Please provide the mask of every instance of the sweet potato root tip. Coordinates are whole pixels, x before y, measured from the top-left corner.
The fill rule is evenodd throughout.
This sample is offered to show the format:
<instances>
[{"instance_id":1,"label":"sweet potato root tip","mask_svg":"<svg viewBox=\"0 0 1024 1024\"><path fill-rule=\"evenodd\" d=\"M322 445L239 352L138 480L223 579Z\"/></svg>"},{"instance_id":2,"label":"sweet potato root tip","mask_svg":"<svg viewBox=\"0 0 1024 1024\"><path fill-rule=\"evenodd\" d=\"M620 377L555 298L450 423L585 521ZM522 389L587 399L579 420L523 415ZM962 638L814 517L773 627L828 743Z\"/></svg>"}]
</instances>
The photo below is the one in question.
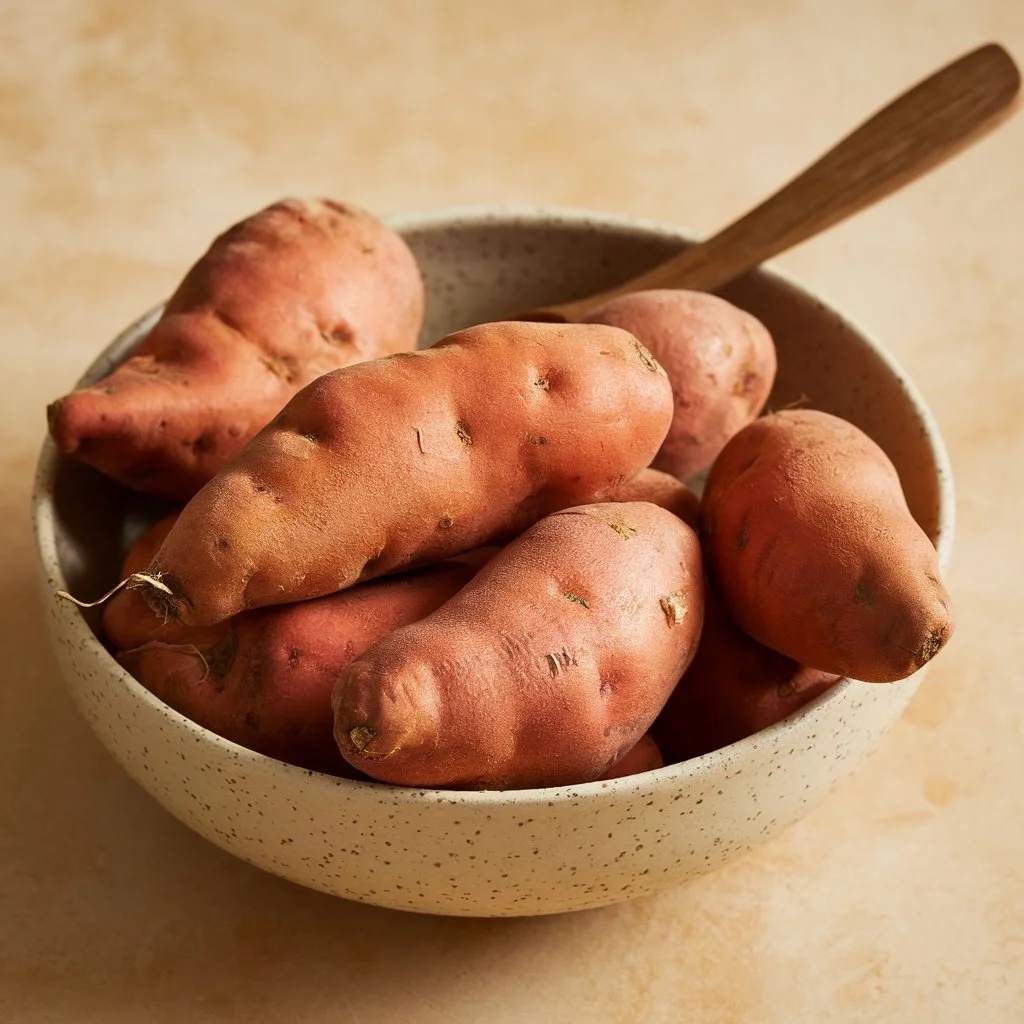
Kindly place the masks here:
<instances>
[{"instance_id":1,"label":"sweet potato root tip","mask_svg":"<svg viewBox=\"0 0 1024 1024\"><path fill-rule=\"evenodd\" d=\"M354 727L349 730L349 738L352 744L360 754L364 753L365 749L376 736L375 730L368 726L364 725Z\"/></svg>"},{"instance_id":2,"label":"sweet potato root tip","mask_svg":"<svg viewBox=\"0 0 1024 1024\"><path fill-rule=\"evenodd\" d=\"M380 762L392 756L401 749L401 742L383 750L371 749L374 742L379 736L379 731L369 724L362 724L349 729L347 733L347 742L339 743L339 752L344 756L348 756L358 763L367 761Z\"/></svg>"},{"instance_id":3,"label":"sweet potato root tip","mask_svg":"<svg viewBox=\"0 0 1024 1024\"><path fill-rule=\"evenodd\" d=\"M189 603L187 598L179 594L164 581L170 577L162 573L149 574L145 573L134 573L126 581L131 588L139 590L153 612L164 621L181 622L184 617L182 613Z\"/></svg>"},{"instance_id":4,"label":"sweet potato root tip","mask_svg":"<svg viewBox=\"0 0 1024 1024\"><path fill-rule=\"evenodd\" d=\"M131 576L120 581L103 595L99 598L92 601L87 602L75 597L68 592L63 590L57 590L57 596L70 602L83 609L88 609L98 607L104 604L115 595L130 584Z\"/></svg>"},{"instance_id":5,"label":"sweet potato root tip","mask_svg":"<svg viewBox=\"0 0 1024 1024\"><path fill-rule=\"evenodd\" d=\"M917 657L917 666L922 667L938 654L945 644L951 632L950 624L948 621L930 632Z\"/></svg>"}]
</instances>

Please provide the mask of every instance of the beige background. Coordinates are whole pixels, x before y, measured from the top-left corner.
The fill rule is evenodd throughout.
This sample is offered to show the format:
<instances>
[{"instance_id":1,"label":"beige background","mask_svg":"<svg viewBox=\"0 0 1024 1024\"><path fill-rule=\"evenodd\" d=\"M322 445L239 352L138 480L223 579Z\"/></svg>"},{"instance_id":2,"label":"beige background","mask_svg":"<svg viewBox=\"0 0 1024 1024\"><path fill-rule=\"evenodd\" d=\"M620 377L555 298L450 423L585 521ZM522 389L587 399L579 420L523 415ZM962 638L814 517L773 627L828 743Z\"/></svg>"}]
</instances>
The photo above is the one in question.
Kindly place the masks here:
<instances>
[{"instance_id":1,"label":"beige background","mask_svg":"<svg viewBox=\"0 0 1024 1024\"><path fill-rule=\"evenodd\" d=\"M1018 520L1024 499L1024 115L926 181L778 261L846 308L884 339L923 389L947 437L958 481L960 522L951 585L960 609L959 631L905 717L864 769L786 836L726 869L659 898L562 918L499 922L428 919L340 902L264 875L196 838L130 782L94 740L68 700L47 648L33 571L27 509L31 470L44 429L43 409L123 324L166 295L217 230L285 193L325 193L384 214L451 204L504 202L573 205L666 220L706 234L759 198L895 92L959 52L994 37L1024 57L1024 5L1018 0L726 0L699 2L236 2L116 0L7 0L0 5L0 357L5 387L0 406L0 623L5 661L0 673L0 1020L13 1022L354 1021L636 1022L1024 1021L1024 687Z\"/></svg>"}]
</instances>

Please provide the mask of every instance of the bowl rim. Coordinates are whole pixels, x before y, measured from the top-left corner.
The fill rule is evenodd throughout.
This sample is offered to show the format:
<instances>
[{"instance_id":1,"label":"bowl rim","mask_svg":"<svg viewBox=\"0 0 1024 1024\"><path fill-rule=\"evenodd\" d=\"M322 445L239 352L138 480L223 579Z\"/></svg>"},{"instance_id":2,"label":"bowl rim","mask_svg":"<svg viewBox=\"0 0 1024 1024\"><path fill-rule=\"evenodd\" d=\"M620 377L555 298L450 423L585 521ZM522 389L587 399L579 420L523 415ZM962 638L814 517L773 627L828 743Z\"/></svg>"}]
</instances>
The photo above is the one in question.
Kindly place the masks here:
<instances>
[{"instance_id":1,"label":"bowl rim","mask_svg":"<svg viewBox=\"0 0 1024 1024\"><path fill-rule=\"evenodd\" d=\"M785 718L760 731L698 757L634 775L563 786L509 790L453 790L396 786L371 780L348 779L293 765L232 742L189 719L160 700L122 668L93 632L81 612L68 606L74 613L71 627L76 645L107 661L118 682L142 702L188 733L229 753L239 766L260 766L325 792L341 790L386 796L395 804L443 803L463 807L492 807L505 804L550 806L603 793L622 796L634 793L643 781L644 788L660 788L682 779L695 780L721 772L804 720L822 714L822 709L853 686L898 684L864 684L845 678ZM384 217L388 226L400 234L423 230L503 225L596 227L643 234L687 245L701 240L686 228L654 220L569 206L508 204L447 206ZM955 527L955 494L951 462L936 420L919 389L892 354L859 320L849 315L825 293L808 289L801 281L768 261L752 272L780 282L804 298L821 305L858 336L898 382L923 424L925 437L935 461L938 490L937 555L943 573L949 570ZM38 459L30 502L37 561L47 584L57 590L68 585L59 562L55 525L54 486L60 457L52 440L46 436ZM105 362L120 357L119 350L130 341L135 341L164 308L161 302L130 323L93 359L81 377L90 377ZM53 592L43 595L49 603L60 600Z\"/></svg>"}]
</instances>

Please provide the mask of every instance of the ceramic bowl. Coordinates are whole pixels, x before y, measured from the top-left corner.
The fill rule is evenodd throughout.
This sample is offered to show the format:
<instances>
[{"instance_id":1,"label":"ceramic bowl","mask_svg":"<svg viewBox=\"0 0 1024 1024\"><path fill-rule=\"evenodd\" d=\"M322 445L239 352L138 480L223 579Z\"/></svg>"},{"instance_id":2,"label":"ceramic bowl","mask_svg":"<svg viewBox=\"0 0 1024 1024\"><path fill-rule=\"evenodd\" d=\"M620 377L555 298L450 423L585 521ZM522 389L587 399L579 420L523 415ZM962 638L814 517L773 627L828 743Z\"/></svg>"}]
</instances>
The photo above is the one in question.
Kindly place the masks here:
<instances>
[{"instance_id":1,"label":"ceramic bowl","mask_svg":"<svg viewBox=\"0 0 1024 1024\"><path fill-rule=\"evenodd\" d=\"M337 896L411 911L478 916L531 915L597 907L674 886L768 840L805 814L862 761L902 712L923 674L889 686L843 681L815 702L767 730L703 757L633 777L574 786L515 792L456 792L395 788L319 775L251 752L201 728L163 704L123 671L93 634L94 618L55 596L59 588L91 596L115 581L125 544L162 509L58 454L47 441L41 455L33 498L41 582L57 659L75 700L100 740L130 775L181 821L219 846L267 871ZM396 221L421 263L428 295L424 345L455 329L599 290L660 262L687 244L687 235L667 227L583 213L527 210L461 210ZM856 422L886 450L900 474L911 510L948 564L953 528L953 493L947 457L937 428L918 392L878 341L822 300L780 275L759 270L722 292L761 319L776 337L780 373L769 405L776 408L798 399ZM116 339L84 375L94 379L127 354L159 314L153 310Z\"/></svg>"}]
</instances>

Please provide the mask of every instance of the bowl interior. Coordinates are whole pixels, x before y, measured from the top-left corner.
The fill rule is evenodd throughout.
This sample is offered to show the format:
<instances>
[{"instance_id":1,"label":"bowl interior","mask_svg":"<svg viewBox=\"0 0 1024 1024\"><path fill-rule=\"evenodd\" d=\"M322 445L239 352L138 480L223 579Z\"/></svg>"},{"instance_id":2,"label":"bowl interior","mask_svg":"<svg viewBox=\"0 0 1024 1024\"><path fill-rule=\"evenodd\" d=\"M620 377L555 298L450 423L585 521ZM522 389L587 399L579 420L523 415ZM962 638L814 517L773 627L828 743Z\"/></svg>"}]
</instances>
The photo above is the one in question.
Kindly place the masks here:
<instances>
[{"instance_id":1,"label":"bowl interior","mask_svg":"<svg viewBox=\"0 0 1024 1024\"><path fill-rule=\"evenodd\" d=\"M427 300L421 346L429 345L450 331L488 320L507 318L534 307L599 291L661 262L689 244L686 234L661 227L572 212L443 212L395 222L414 252L423 271ZM757 270L722 290L721 295L760 318L772 333L779 355L779 374L768 404L774 410L796 403L831 412L857 423L889 454L900 475L911 512L944 556L952 526L949 472L943 447L925 405L898 366L851 322L795 284L774 273ZM57 458L53 469L54 521L60 566L68 588L77 595L99 595L117 581L123 551L140 531L170 507L163 501L134 494L69 458ZM115 340L83 375L84 380L100 378L142 338L159 312L154 309ZM89 623L95 627L98 613L88 613Z\"/></svg>"}]
</instances>

